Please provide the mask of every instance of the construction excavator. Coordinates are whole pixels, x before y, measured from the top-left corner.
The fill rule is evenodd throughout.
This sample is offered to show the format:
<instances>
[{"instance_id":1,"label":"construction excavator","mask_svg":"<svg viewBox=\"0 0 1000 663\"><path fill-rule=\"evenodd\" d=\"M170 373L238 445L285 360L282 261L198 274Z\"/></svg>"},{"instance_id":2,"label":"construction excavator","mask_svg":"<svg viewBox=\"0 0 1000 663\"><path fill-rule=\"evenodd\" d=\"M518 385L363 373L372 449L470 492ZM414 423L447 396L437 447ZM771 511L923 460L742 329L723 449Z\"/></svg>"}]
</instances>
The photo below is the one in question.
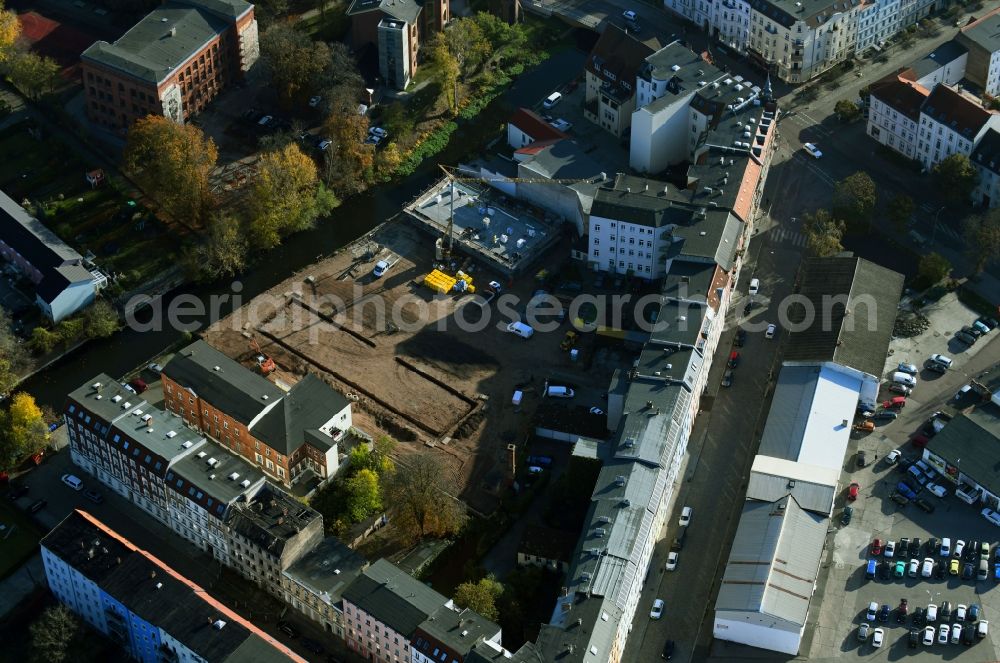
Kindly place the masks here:
<instances>
[{"instance_id":1,"label":"construction excavator","mask_svg":"<svg viewBox=\"0 0 1000 663\"><path fill-rule=\"evenodd\" d=\"M275 371L277 367L273 359L265 354L263 352L258 342L255 337L251 336L249 346L256 354L256 359L258 367L262 374L266 376Z\"/></svg>"}]
</instances>

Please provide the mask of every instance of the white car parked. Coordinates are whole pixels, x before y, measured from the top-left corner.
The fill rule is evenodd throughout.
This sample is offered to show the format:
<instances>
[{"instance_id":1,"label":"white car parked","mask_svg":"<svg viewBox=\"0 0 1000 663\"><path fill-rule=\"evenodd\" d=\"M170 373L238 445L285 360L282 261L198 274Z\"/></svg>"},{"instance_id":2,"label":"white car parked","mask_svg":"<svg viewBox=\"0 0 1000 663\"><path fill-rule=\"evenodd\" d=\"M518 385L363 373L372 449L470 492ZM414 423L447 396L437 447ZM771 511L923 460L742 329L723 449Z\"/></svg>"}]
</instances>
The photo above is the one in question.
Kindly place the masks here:
<instances>
[{"instance_id":1,"label":"white car parked","mask_svg":"<svg viewBox=\"0 0 1000 663\"><path fill-rule=\"evenodd\" d=\"M664 601L661 599L655 599L650 614L650 618L655 620L661 618L663 613L664 605Z\"/></svg>"},{"instance_id":2,"label":"white car parked","mask_svg":"<svg viewBox=\"0 0 1000 663\"><path fill-rule=\"evenodd\" d=\"M939 498L944 498L947 494L947 490L941 485L933 483L928 483L925 487L934 495Z\"/></svg>"},{"instance_id":3,"label":"white car parked","mask_svg":"<svg viewBox=\"0 0 1000 663\"><path fill-rule=\"evenodd\" d=\"M803 146L806 151L812 156L817 159L822 158L823 154L820 150L815 144L806 142Z\"/></svg>"},{"instance_id":4,"label":"white car parked","mask_svg":"<svg viewBox=\"0 0 1000 663\"><path fill-rule=\"evenodd\" d=\"M675 570L677 566L679 558L679 553L675 552L669 552L666 564L666 570L671 571Z\"/></svg>"},{"instance_id":5,"label":"white car parked","mask_svg":"<svg viewBox=\"0 0 1000 663\"><path fill-rule=\"evenodd\" d=\"M693 509L689 506L685 506L682 510L679 520L679 526L685 527L690 524L693 513Z\"/></svg>"}]
</instances>

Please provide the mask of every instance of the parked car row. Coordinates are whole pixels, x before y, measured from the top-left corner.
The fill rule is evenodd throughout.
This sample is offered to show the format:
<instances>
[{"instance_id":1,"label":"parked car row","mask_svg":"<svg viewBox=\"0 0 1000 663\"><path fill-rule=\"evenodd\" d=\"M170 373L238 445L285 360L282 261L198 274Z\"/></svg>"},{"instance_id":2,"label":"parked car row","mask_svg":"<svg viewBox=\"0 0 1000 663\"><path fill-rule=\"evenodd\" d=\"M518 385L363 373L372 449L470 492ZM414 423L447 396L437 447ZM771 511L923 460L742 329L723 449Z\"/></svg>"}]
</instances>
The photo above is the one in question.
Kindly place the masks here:
<instances>
[{"instance_id":1,"label":"parked car row","mask_svg":"<svg viewBox=\"0 0 1000 663\"><path fill-rule=\"evenodd\" d=\"M928 604L926 608L918 607L913 612L908 639L909 647L915 648L922 642L926 647L935 644L957 644L961 642L967 645L973 644L976 640L987 637L989 624L987 620L981 619L981 607L975 604L971 605L959 604L953 608L949 601L945 601L939 606L934 603ZM888 604L879 605L875 600L868 605L858 629L858 640L865 641L882 628L871 628L876 621L884 623L889 622L890 608ZM895 620L897 624L906 625L908 612L908 601L904 597L895 611ZM876 647L881 647L882 641L876 642L873 636L872 644ZM931 625L940 622L937 627Z\"/></svg>"},{"instance_id":2,"label":"parked car row","mask_svg":"<svg viewBox=\"0 0 1000 663\"><path fill-rule=\"evenodd\" d=\"M980 317L969 325L963 327L954 334L955 338L969 346L975 344L979 338L987 334L998 326L998 321L990 317Z\"/></svg>"}]
</instances>

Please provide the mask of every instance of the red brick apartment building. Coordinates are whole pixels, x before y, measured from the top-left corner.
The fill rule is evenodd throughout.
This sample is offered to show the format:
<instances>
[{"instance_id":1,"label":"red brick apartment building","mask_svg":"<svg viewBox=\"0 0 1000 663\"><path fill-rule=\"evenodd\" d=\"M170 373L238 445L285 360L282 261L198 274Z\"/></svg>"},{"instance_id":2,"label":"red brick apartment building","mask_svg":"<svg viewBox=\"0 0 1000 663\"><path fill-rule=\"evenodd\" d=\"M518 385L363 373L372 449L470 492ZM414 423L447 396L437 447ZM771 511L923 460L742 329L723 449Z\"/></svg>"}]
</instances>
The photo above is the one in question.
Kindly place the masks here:
<instances>
[{"instance_id":1,"label":"red brick apartment building","mask_svg":"<svg viewBox=\"0 0 1000 663\"><path fill-rule=\"evenodd\" d=\"M86 97L86 108L90 120L117 133L124 133L135 120L151 114L160 115L182 123L201 111L227 85L242 78L259 57L259 40L253 5L241 0L167 0L163 5L151 12L113 44L99 40L81 54L81 71Z\"/></svg>"},{"instance_id":2,"label":"red brick apartment building","mask_svg":"<svg viewBox=\"0 0 1000 663\"><path fill-rule=\"evenodd\" d=\"M286 486L313 475L324 481L335 475L339 465L337 444L352 424L350 401L313 374L307 375L286 392L263 377L239 364L203 341L198 341L178 352L163 368L162 377L165 408L181 417L188 425L202 432L261 469L271 478Z\"/></svg>"}]
</instances>

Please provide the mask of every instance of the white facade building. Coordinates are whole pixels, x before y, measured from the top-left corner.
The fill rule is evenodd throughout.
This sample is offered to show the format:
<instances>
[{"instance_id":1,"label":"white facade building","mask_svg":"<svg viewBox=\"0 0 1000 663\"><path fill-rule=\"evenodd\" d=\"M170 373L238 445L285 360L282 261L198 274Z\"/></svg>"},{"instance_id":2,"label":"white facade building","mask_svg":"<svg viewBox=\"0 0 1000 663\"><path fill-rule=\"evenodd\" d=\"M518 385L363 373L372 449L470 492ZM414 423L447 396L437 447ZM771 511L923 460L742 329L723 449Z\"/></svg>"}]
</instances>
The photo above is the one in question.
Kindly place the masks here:
<instances>
[{"instance_id":1,"label":"white facade building","mask_svg":"<svg viewBox=\"0 0 1000 663\"><path fill-rule=\"evenodd\" d=\"M751 13L751 4L746 0L720 0L712 3L711 22L715 37L728 48L741 53L745 51L749 40Z\"/></svg>"},{"instance_id":2,"label":"white facade building","mask_svg":"<svg viewBox=\"0 0 1000 663\"><path fill-rule=\"evenodd\" d=\"M863 4L858 11L856 52L860 54L873 47L881 48L886 40L898 32L900 28L900 0L874 0Z\"/></svg>"},{"instance_id":3,"label":"white facade building","mask_svg":"<svg viewBox=\"0 0 1000 663\"><path fill-rule=\"evenodd\" d=\"M917 139L919 124L920 108L930 93L927 89L900 76L892 76L876 83L871 86L869 113L866 131L868 135L881 144L892 149L909 158L915 159L917 154Z\"/></svg>"},{"instance_id":4,"label":"white facade building","mask_svg":"<svg viewBox=\"0 0 1000 663\"><path fill-rule=\"evenodd\" d=\"M921 108L916 157L928 171L942 160L954 154L971 155L975 145L989 129L1000 129L1000 114L982 108L978 100L940 83L930 94Z\"/></svg>"}]
</instances>

